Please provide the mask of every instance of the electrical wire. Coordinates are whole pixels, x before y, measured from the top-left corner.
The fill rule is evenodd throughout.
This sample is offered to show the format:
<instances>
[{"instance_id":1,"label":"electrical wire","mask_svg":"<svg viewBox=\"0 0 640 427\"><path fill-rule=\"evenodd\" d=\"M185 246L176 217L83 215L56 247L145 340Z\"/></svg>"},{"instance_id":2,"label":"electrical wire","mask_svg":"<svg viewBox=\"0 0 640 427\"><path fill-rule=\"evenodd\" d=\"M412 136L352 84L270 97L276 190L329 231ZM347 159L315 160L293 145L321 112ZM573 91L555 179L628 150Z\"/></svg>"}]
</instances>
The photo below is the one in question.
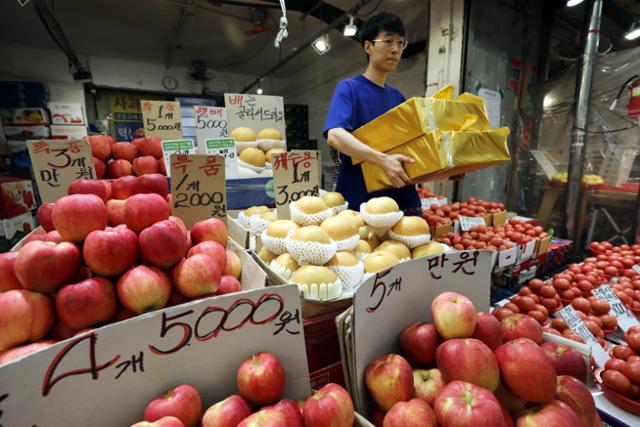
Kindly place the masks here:
<instances>
[{"instance_id":1,"label":"electrical wire","mask_svg":"<svg viewBox=\"0 0 640 427\"><path fill-rule=\"evenodd\" d=\"M631 126L623 128L616 129L605 131L595 131L582 128L575 126L574 125L573 129L582 131L586 133L593 134L605 134L621 132L635 128L637 126Z\"/></svg>"}]
</instances>

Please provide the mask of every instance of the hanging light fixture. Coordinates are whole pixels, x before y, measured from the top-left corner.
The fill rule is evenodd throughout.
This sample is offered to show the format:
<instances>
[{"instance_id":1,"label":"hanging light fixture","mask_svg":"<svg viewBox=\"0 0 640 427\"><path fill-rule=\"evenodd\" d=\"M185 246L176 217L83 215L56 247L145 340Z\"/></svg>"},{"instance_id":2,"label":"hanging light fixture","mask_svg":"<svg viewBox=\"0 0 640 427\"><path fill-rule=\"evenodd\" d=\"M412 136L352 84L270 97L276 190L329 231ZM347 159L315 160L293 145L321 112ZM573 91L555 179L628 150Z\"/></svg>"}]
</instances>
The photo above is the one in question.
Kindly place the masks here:
<instances>
[{"instance_id":1,"label":"hanging light fixture","mask_svg":"<svg viewBox=\"0 0 640 427\"><path fill-rule=\"evenodd\" d=\"M328 51L329 51L331 47L329 39L328 34L324 34L324 35L315 40L312 45L313 49L320 55L322 55Z\"/></svg>"},{"instance_id":2,"label":"hanging light fixture","mask_svg":"<svg viewBox=\"0 0 640 427\"><path fill-rule=\"evenodd\" d=\"M640 37L640 27L639 20L637 17L632 24L629 30L626 32L624 36L626 40L633 40L639 37Z\"/></svg>"},{"instance_id":3,"label":"hanging light fixture","mask_svg":"<svg viewBox=\"0 0 640 427\"><path fill-rule=\"evenodd\" d=\"M354 22L355 20L354 16L350 16L349 19L349 23L345 26L343 31L343 35L347 37L352 37L356 35L357 31L357 27Z\"/></svg>"},{"instance_id":4,"label":"hanging light fixture","mask_svg":"<svg viewBox=\"0 0 640 427\"><path fill-rule=\"evenodd\" d=\"M257 88L256 92L258 95L262 95L263 93L263 89L261 87L261 79L258 84L258 88Z\"/></svg>"},{"instance_id":5,"label":"hanging light fixture","mask_svg":"<svg viewBox=\"0 0 640 427\"><path fill-rule=\"evenodd\" d=\"M573 7L582 3L585 0L568 0L566 4L567 7Z\"/></svg>"}]
</instances>

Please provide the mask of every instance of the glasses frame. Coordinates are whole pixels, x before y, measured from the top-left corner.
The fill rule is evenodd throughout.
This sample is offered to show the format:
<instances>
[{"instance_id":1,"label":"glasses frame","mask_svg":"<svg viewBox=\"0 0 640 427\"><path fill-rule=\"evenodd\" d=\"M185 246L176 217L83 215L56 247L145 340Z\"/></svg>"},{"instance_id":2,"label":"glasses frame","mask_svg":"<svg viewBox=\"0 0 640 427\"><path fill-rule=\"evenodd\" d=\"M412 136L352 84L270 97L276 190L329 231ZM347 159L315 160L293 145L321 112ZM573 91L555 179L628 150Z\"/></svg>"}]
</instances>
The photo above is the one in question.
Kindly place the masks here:
<instances>
[{"instance_id":1,"label":"glasses frame","mask_svg":"<svg viewBox=\"0 0 640 427\"><path fill-rule=\"evenodd\" d=\"M384 47L388 49L391 49L391 43L394 43L401 51L405 50L408 45L408 40L406 39L402 39L402 46L399 45L400 40L384 39L374 39L370 41L373 42L379 42L383 43Z\"/></svg>"}]
</instances>

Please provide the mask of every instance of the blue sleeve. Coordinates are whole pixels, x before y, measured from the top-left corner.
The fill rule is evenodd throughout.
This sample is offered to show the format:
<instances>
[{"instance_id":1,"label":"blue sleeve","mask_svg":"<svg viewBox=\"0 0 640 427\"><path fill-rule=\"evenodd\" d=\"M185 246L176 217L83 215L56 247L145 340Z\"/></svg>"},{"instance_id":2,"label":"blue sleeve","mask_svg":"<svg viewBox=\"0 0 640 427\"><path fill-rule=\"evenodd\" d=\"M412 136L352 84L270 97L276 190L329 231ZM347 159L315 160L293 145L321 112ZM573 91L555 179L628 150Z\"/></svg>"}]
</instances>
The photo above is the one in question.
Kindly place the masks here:
<instances>
[{"instance_id":1,"label":"blue sleeve","mask_svg":"<svg viewBox=\"0 0 640 427\"><path fill-rule=\"evenodd\" d=\"M350 87L347 82L341 81L337 85L331 100L323 133L325 139L329 130L333 128L343 128L349 131L353 131L353 101Z\"/></svg>"}]
</instances>

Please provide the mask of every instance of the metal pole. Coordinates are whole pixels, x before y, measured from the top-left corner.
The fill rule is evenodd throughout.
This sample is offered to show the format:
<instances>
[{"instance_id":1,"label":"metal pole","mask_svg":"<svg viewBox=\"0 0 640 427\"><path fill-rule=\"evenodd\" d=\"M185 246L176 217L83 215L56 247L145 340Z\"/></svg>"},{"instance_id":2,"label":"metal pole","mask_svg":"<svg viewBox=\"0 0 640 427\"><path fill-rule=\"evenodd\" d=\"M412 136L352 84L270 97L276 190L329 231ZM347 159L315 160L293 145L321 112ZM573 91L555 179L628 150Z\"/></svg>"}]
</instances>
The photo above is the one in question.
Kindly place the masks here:
<instances>
[{"instance_id":1,"label":"metal pole","mask_svg":"<svg viewBox=\"0 0 640 427\"><path fill-rule=\"evenodd\" d=\"M565 198L564 224L566 224L567 237L572 240L577 240L582 230L577 230L576 225L582 190L583 165L586 153L585 149L586 135L585 131L588 119L590 95L592 86L593 72L598 51L599 37L603 0L595 0L593 3L591 17L589 24L584 54L576 84L576 100L574 110L574 121L569 160L567 188ZM583 249L575 247L576 251Z\"/></svg>"}]
</instances>

